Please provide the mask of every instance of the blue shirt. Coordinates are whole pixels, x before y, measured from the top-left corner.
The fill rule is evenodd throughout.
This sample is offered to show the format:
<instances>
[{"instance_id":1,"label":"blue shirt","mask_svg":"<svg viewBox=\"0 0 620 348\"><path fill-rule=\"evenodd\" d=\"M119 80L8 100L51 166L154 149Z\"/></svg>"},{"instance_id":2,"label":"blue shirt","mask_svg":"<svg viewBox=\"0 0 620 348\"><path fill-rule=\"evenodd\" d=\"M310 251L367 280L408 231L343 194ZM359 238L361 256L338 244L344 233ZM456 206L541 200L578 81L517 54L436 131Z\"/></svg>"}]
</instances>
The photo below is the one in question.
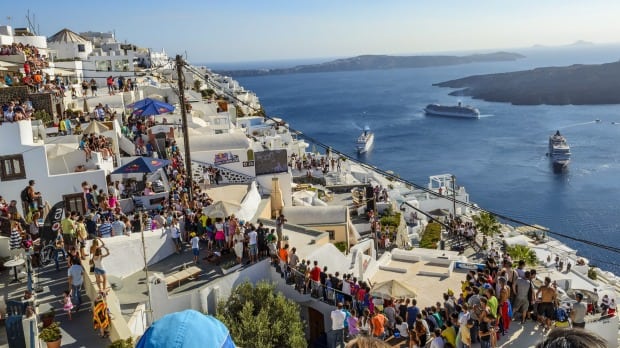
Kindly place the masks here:
<instances>
[{"instance_id":1,"label":"blue shirt","mask_svg":"<svg viewBox=\"0 0 620 348\"><path fill-rule=\"evenodd\" d=\"M408 323L409 327L413 327L413 323L417 320L417 316L419 312L420 312L418 307L416 306L411 306L407 308L407 325Z\"/></svg>"},{"instance_id":2,"label":"blue shirt","mask_svg":"<svg viewBox=\"0 0 620 348\"><path fill-rule=\"evenodd\" d=\"M111 236L112 230L112 226L109 222L105 222L99 226L99 233L102 238L112 237Z\"/></svg>"}]
</instances>

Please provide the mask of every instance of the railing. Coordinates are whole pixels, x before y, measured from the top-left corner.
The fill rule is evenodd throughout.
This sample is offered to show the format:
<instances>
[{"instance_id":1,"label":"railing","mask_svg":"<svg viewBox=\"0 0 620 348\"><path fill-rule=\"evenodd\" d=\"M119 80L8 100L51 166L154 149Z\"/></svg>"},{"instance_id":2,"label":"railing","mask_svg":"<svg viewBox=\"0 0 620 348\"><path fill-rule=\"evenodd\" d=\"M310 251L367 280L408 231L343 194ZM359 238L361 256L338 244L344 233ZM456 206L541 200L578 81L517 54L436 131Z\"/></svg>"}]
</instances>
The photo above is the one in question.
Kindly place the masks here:
<instances>
[{"instance_id":1,"label":"railing","mask_svg":"<svg viewBox=\"0 0 620 348\"><path fill-rule=\"evenodd\" d=\"M247 174L243 173L227 168L216 165L211 163L200 161L192 160L192 162L198 165L206 168L211 167L219 169L223 179L225 177L228 183L248 183L255 179L255 177ZM194 180L198 181L203 179L202 174L205 170L200 170L200 174L196 174L195 169L193 172ZM234 175L239 176L241 180L235 180L230 177Z\"/></svg>"}]
</instances>

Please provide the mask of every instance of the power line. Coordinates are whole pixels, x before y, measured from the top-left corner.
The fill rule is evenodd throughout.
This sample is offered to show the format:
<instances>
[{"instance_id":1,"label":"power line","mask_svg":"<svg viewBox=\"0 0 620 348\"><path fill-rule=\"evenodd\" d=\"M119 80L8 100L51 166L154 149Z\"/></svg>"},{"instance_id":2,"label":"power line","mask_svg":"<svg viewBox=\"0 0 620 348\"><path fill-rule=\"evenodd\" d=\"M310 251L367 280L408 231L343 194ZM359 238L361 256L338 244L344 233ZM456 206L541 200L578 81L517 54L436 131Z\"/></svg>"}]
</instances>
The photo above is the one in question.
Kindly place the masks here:
<instances>
[{"instance_id":1,"label":"power line","mask_svg":"<svg viewBox=\"0 0 620 348\"><path fill-rule=\"evenodd\" d=\"M426 193L455 202L461 205L478 211L485 212L503 220L511 222L545 232L549 234L602 249L616 253L620 253L620 247L616 247L571 236L563 233L557 232L507 216L503 214L486 209L481 208L472 203L464 202L452 197L442 195L425 187L408 180L399 177L375 166L358 160L347 154L337 150L330 146L300 131L293 128L288 125L288 129L298 135L302 136L307 140L321 147L362 166L373 171L377 172L391 180L400 182L409 185ZM203 76L203 72L198 71L195 67L186 65L188 69L198 75L208 85L221 89L208 79ZM257 112L261 111L241 100L231 93L224 92L227 96ZM272 121L277 122L274 118L264 115L263 117Z\"/></svg>"}]
</instances>

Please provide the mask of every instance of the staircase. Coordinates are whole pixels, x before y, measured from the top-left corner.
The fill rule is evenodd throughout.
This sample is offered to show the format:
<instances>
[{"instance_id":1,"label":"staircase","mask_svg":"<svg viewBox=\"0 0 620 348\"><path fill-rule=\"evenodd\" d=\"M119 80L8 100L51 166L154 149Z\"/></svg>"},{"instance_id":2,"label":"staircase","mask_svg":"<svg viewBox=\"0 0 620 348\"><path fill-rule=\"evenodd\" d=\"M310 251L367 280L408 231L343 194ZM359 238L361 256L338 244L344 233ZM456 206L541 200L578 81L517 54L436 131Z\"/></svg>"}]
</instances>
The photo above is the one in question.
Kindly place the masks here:
<instances>
[{"instance_id":1,"label":"staircase","mask_svg":"<svg viewBox=\"0 0 620 348\"><path fill-rule=\"evenodd\" d=\"M200 183L204 183L204 172L210 167L219 169L222 180L220 180L220 183L229 184L246 184L250 183L254 181L255 177L226 168L222 167L209 163L200 161L196 161L192 160L192 175L194 182Z\"/></svg>"}]
</instances>

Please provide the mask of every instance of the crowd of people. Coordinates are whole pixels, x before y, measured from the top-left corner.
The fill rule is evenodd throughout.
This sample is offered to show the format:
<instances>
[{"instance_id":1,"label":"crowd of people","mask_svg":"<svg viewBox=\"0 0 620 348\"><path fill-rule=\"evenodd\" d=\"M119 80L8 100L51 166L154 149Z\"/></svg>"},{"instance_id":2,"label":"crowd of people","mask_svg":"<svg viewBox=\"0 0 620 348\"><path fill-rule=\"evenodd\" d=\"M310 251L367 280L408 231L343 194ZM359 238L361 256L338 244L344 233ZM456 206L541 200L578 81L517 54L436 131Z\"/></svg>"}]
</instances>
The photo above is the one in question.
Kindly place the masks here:
<instances>
[{"instance_id":1,"label":"crowd of people","mask_svg":"<svg viewBox=\"0 0 620 348\"><path fill-rule=\"evenodd\" d=\"M16 99L5 103L2 106L2 116L4 121L8 122L12 122L24 120L29 120L33 114L35 110L33 107L32 102L28 99L23 101L19 99Z\"/></svg>"},{"instance_id":2,"label":"crowd of people","mask_svg":"<svg viewBox=\"0 0 620 348\"><path fill-rule=\"evenodd\" d=\"M273 258L277 268L282 271L282 276L301 293L309 293L314 297L337 307L332 313L332 327L328 334L330 346L344 345L344 341L353 340L359 336L375 337L382 340L390 337L405 338L411 347L470 347L477 342L482 348L495 347L510 330L514 320L522 325L529 320L536 321L543 332L556 327L584 328L587 307L583 302L583 294L578 293L574 304L560 303L557 286L548 276L538 288L534 284L537 274L535 269L526 270L524 261L514 262L508 254L490 256L481 270L468 272L458 294L451 289L447 289L437 303L419 307L416 299L395 299L377 298L372 295L372 284L346 274L341 276L338 272L329 272L328 267L321 268L318 261L301 260L295 254L294 248L284 245ZM600 302L603 315L615 314L616 303L608 298Z\"/></svg>"}]
</instances>

